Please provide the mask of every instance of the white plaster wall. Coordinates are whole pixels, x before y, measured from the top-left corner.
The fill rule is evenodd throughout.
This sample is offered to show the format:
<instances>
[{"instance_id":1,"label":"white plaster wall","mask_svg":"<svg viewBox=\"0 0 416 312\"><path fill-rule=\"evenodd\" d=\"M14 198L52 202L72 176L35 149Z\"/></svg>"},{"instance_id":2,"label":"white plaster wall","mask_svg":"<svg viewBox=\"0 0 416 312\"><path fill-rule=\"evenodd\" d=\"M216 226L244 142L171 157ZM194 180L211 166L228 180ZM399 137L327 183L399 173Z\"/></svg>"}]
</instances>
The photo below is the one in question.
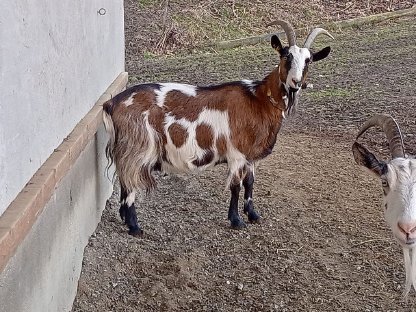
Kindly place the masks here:
<instances>
[{"instance_id":1,"label":"white plaster wall","mask_svg":"<svg viewBox=\"0 0 416 312\"><path fill-rule=\"evenodd\" d=\"M0 191L0 216L6 208L40 166L85 115L100 96L124 68L124 39L123 0L0 0ZM101 8L105 8L106 14L102 16L96 12Z\"/></svg>"},{"instance_id":2,"label":"white plaster wall","mask_svg":"<svg viewBox=\"0 0 416 312\"><path fill-rule=\"evenodd\" d=\"M0 275L0 312L59 312L70 311L77 291L77 285L80 274L84 249L90 236L95 229L100 219L107 198L111 195L112 183L104 174L106 162L104 150L107 140L107 136L102 125L96 136L86 147L70 171L62 180L40 216L25 239Z\"/></svg>"}]
</instances>

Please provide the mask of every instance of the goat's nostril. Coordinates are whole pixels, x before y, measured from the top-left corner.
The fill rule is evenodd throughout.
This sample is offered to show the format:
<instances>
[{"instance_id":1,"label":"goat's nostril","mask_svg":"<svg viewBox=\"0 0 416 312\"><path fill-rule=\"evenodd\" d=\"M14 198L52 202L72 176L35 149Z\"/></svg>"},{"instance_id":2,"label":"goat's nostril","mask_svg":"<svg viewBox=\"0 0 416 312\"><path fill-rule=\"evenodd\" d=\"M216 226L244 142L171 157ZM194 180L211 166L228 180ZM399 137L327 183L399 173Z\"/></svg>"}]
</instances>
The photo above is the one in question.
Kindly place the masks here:
<instances>
[{"instance_id":1,"label":"goat's nostril","mask_svg":"<svg viewBox=\"0 0 416 312\"><path fill-rule=\"evenodd\" d=\"M410 234L415 232L416 230L416 221L412 221L414 222L398 222L398 227L402 233L403 232L405 234Z\"/></svg>"}]
</instances>

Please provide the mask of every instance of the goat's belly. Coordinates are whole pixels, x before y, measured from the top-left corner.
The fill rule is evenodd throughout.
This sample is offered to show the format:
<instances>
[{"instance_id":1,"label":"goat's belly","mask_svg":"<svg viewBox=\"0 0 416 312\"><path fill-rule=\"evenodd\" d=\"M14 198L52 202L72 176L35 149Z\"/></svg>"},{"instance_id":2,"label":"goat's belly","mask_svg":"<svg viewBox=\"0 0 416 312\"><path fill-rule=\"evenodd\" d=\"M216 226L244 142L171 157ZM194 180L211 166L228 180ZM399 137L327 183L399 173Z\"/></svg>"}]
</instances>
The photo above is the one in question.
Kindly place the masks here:
<instances>
[{"instance_id":1,"label":"goat's belly","mask_svg":"<svg viewBox=\"0 0 416 312\"><path fill-rule=\"evenodd\" d=\"M165 159L162 160L162 170L165 172L181 173L190 172L196 170L203 170L213 166L222 160L219 157L217 152L212 150L205 150L198 147L194 148L187 146L183 146L177 149L174 145L168 144L165 147Z\"/></svg>"}]
</instances>

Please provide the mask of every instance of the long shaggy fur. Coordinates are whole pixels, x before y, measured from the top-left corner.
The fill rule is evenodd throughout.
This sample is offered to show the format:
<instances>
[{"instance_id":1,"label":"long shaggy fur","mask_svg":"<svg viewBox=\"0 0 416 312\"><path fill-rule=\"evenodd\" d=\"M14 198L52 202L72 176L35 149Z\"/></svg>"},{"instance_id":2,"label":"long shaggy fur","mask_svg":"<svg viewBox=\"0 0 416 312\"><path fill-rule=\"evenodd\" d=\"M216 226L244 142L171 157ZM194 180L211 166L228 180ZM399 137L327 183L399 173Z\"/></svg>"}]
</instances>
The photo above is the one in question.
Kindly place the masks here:
<instances>
[{"instance_id":1,"label":"long shaggy fur","mask_svg":"<svg viewBox=\"0 0 416 312\"><path fill-rule=\"evenodd\" d=\"M161 148L159 138L157 134L149 124L148 118L147 114L143 114L136 120L129 120L133 117L129 115L119 115L117 125L123 125L117 127L113 121L111 116L104 107L103 116L104 124L110 138L106 147L106 157L110 160L109 167L114 162L116 166L116 172L124 188L130 192L139 189L143 189L149 192L157 186L154 178L151 173L158 159L158 155ZM128 126L133 124L134 127Z\"/></svg>"}]
</instances>

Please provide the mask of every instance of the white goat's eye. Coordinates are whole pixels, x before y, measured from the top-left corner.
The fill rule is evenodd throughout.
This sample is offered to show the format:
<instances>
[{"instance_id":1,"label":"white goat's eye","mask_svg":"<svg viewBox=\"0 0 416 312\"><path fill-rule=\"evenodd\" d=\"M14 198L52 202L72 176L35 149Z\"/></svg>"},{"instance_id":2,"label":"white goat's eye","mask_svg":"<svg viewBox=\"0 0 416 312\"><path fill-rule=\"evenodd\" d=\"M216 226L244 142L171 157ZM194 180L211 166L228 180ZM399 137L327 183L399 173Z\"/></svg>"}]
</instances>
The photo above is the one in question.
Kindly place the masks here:
<instances>
[{"instance_id":1,"label":"white goat's eye","mask_svg":"<svg viewBox=\"0 0 416 312\"><path fill-rule=\"evenodd\" d=\"M388 180L382 180L382 187L386 187L385 188L389 187L389 185L387 181Z\"/></svg>"}]
</instances>

